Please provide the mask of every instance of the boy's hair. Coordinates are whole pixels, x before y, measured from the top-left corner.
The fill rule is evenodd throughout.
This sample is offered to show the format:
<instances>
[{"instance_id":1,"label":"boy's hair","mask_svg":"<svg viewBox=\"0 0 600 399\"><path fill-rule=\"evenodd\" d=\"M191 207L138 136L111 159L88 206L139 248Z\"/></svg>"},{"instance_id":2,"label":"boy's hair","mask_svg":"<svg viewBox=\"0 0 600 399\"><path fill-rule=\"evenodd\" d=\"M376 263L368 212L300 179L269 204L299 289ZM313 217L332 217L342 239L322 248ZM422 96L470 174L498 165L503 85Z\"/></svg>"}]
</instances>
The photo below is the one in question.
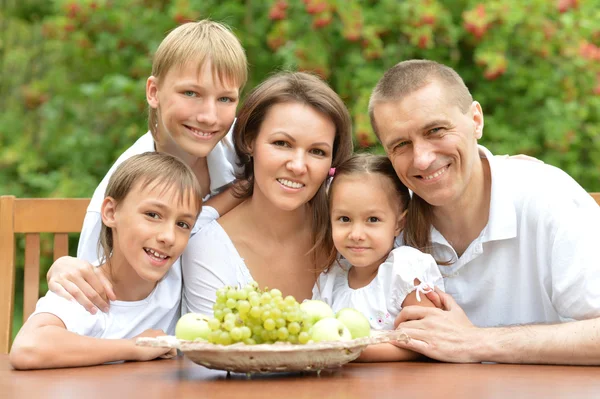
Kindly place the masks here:
<instances>
[{"instance_id":1,"label":"boy's hair","mask_svg":"<svg viewBox=\"0 0 600 399\"><path fill-rule=\"evenodd\" d=\"M158 79L158 83L173 67L180 68L190 62L196 63L199 72L208 60L211 63L213 77L221 82L229 82L237 84L241 90L247 81L248 75L248 67L245 52L240 42L228 27L223 24L206 19L195 22L190 22L180 25L169 33L162 41L153 57L152 76ZM148 123L149 129L155 140L157 139L158 110L149 106L149 116Z\"/></svg>"},{"instance_id":2,"label":"boy's hair","mask_svg":"<svg viewBox=\"0 0 600 399\"><path fill-rule=\"evenodd\" d=\"M280 72L270 77L250 92L240 110L234 127L233 140L235 149L242 171L237 177L247 181L247 185L234 186L236 196L240 198L247 198L252 195L254 182L254 166L251 150L252 145L258 135L261 126L272 106L283 103L296 103L305 104L326 116L334 123L336 130L332 154L332 166L336 166L351 156L353 150L352 135L352 123L350 115L345 105L339 96L322 80L316 76L305 72ZM327 211L327 201L324 181L314 197L309 202L312 208L313 216L313 231L314 245L311 250L317 260L324 256L323 245L327 237L326 228L328 222Z\"/></svg>"},{"instance_id":3,"label":"boy's hair","mask_svg":"<svg viewBox=\"0 0 600 399\"><path fill-rule=\"evenodd\" d=\"M400 180L397 175L390 160L386 156L364 153L360 154L356 154L342 163L336 168L328 189L328 204L329 212L332 208L332 200L336 187L337 183L341 177L361 174L370 175L378 175L389 180L390 185L386 185L388 193L392 199L397 201L398 207L403 210L408 209L410 198L409 190ZM329 217L326 247L328 251L326 261L321 267L321 271L327 271L330 266L333 265L337 257L337 250L334 245L332 237L332 225ZM366 180L371 176L365 176Z\"/></svg>"},{"instance_id":4,"label":"boy's hair","mask_svg":"<svg viewBox=\"0 0 600 399\"><path fill-rule=\"evenodd\" d=\"M185 164L176 158L168 154L153 152L147 152L130 157L119 165L109 179L105 193L105 197L111 197L116 201L118 206L135 187L145 187L150 186L150 190L160 186L163 193L173 189L176 191L177 199L181 203L190 202L196 205L198 214L202 208L202 193L200 185L191 169ZM98 247L98 256L101 263L107 262L113 250L113 238L112 229L102 223Z\"/></svg>"},{"instance_id":5,"label":"boy's hair","mask_svg":"<svg viewBox=\"0 0 600 399\"><path fill-rule=\"evenodd\" d=\"M448 66L429 60L408 60L399 63L386 71L375 87L371 95L368 108L371 126L378 137L379 134L374 116L374 108L377 103L400 101L404 97L413 93L434 82L439 82L444 87L448 102L458 106L463 113L467 112L473 101L469 90L458 73Z\"/></svg>"}]
</instances>

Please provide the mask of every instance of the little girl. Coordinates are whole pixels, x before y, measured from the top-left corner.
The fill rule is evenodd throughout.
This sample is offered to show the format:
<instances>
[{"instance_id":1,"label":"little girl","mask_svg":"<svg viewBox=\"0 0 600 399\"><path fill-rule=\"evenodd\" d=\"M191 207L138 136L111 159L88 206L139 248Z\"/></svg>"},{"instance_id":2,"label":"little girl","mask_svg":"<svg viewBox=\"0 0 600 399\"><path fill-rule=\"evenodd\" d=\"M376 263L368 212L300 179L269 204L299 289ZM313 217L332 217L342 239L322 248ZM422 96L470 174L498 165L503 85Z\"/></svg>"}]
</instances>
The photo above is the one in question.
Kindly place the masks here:
<instances>
[{"instance_id":1,"label":"little girl","mask_svg":"<svg viewBox=\"0 0 600 399\"><path fill-rule=\"evenodd\" d=\"M407 245L393 249L395 239L403 229L406 209L410 200L409 191L398 178L388 157L368 154L357 154L330 171L331 181L329 189L330 224L332 241L331 254L326 264L330 266L323 270L313 290L313 299L320 299L329 304L335 312L347 307L357 309L369 319L372 330L394 330L394 320L405 305L435 306L424 294L436 295L431 288L437 286L443 289L442 276L433 257ZM392 361L413 359L419 355L390 344L371 345L361 354L360 361Z\"/></svg>"},{"instance_id":2,"label":"little girl","mask_svg":"<svg viewBox=\"0 0 600 399\"><path fill-rule=\"evenodd\" d=\"M38 301L35 311L23 326L15 339L10 355L11 364L18 369L31 369L86 366L121 360L145 361L160 357L173 357L175 352L167 348L154 348L135 346L135 337L173 334L180 307L180 274L171 267L183 252L202 206L202 190L192 170L172 155L150 152L131 157L120 164L110 178L101 207L102 223L99 246L105 255L96 271L104 275L112 285L117 299L112 302L108 313L98 312L93 316L81 305L58 296L50 291Z\"/></svg>"}]
</instances>

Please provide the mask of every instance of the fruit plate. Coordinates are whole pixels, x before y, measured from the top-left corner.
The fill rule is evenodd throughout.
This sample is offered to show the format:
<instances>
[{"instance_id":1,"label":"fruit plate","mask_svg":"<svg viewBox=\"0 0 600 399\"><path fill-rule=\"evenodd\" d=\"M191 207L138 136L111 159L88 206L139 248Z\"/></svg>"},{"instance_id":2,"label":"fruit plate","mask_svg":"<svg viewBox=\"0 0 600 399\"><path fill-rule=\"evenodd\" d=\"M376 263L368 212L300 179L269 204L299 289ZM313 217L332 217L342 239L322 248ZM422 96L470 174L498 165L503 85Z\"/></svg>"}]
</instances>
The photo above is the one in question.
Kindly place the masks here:
<instances>
[{"instance_id":1,"label":"fruit plate","mask_svg":"<svg viewBox=\"0 0 600 399\"><path fill-rule=\"evenodd\" d=\"M173 336L166 336L153 338L143 337L137 339L136 344L142 346L167 347L179 349L192 361L207 368L244 373L260 373L306 371L318 371L323 369L339 367L357 358L368 345L393 341L409 341L408 335L399 330L392 331L373 331L371 336L347 341L334 341L310 343L304 345L285 343L247 345L240 343L226 346L213 344L205 342L180 340Z\"/></svg>"}]
</instances>

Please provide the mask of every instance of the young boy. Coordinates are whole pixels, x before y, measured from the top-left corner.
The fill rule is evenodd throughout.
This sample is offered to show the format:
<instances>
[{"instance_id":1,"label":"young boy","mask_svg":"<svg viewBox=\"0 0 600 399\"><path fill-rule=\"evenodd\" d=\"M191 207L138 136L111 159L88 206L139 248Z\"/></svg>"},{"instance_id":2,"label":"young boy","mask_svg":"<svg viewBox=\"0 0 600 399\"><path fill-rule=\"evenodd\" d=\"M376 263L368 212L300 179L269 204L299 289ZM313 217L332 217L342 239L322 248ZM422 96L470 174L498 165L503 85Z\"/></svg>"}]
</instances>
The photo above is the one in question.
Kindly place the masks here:
<instances>
[{"instance_id":1,"label":"young boy","mask_svg":"<svg viewBox=\"0 0 600 399\"><path fill-rule=\"evenodd\" d=\"M98 260L97 245L101 224L100 207L108 180L118 165L133 155L149 151L164 152L178 157L192 168L202 188L206 205L193 233L208 220L213 220L233 207L238 201L227 191L208 199L233 182L236 163L230 132L234 120L240 92L247 80L247 60L240 42L230 30L223 25L208 19L181 25L168 34L159 46L154 56L152 74L147 80L146 95L149 106L149 131L120 156L96 189L93 196L84 221L77 252L77 259L68 257L60 258L53 264L48 273L48 285L50 290L68 299L76 299L90 312L95 313L99 305L104 312L109 308L107 302L93 291L105 294L108 299L115 299L109 282L101 275L95 273L89 264ZM180 272L179 260L173 267ZM93 304L84 293L95 298Z\"/></svg>"},{"instance_id":2,"label":"young boy","mask_svg":"<svg viewBox=\"0 0 600 399\"><path fill-rule=\"evenodd\" d=\"M101 208L101 223L100 244L105 255L96 271L111 283L117 300L113 301L109 312L92 315L79 304L60 297L50 291L38 301L35 311L20 330L11 349L10 363L17 369L31 369L86 366L121 360L149 360L159 357L173 357L175 352L168 349L135 346L135 337L173 334L179 314L181 280L180 273L172 268L187 244L193 226L202 206L202 191L192 170L174 156L153 152L130 157L119 166L109 180Z\"/></svg>"}]
</instances>

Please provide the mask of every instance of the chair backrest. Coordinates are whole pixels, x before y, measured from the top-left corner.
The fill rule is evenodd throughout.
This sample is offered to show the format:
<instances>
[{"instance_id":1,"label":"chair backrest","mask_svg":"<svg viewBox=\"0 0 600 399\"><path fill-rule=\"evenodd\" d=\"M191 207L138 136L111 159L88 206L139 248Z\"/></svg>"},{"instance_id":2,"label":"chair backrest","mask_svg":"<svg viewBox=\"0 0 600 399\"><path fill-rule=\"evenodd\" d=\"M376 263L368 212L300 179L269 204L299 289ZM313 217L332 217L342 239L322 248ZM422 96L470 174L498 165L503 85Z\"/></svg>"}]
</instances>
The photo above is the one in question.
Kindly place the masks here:
<instances>
[{"instance_id":1,"label":"chair backrest","mask_svg":"<svg viewBox=\"0 0 600 399\"><path fill-rule=\"evenodd\" d=\"M50 199L16 198L12 196L0 196L0 353L8 353L12 334L12 319L14 304L16 263L15 234L20 233L25 234L25 246L23 320L25 321L34 310L39 296L40 260L40 233L54 233L54 260L62 256L68 255L68 233L75 233L80 232L90 199Z\"/></svg>"}]
</instances>

